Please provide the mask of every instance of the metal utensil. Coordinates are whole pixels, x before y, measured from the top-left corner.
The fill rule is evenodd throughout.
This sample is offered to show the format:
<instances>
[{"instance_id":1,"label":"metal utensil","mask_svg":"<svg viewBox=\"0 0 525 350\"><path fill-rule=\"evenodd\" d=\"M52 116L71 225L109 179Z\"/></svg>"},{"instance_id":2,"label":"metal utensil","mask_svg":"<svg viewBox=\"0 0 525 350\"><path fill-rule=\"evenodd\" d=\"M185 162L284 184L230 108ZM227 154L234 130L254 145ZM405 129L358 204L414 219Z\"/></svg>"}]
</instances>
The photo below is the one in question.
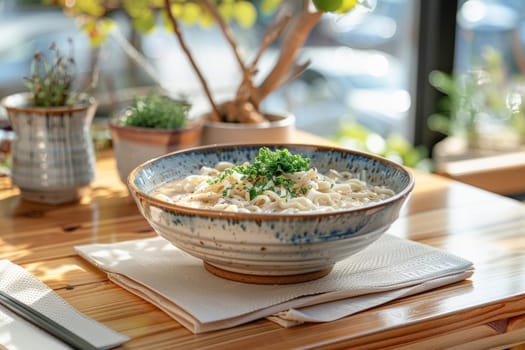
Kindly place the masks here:
<instances>
[{"instance_id":1,"label":"metal utensil","mask_svg":"<svg viewBox=\"0 0 525 350\"><path fill-rule=\"evenodd\" d=\"M69 345L75 349L86 350L97 350L99 349L76 334L56 322L38 311L6 293L0 290L0 304L19 316Z\"/></svg>"}]
</instances>

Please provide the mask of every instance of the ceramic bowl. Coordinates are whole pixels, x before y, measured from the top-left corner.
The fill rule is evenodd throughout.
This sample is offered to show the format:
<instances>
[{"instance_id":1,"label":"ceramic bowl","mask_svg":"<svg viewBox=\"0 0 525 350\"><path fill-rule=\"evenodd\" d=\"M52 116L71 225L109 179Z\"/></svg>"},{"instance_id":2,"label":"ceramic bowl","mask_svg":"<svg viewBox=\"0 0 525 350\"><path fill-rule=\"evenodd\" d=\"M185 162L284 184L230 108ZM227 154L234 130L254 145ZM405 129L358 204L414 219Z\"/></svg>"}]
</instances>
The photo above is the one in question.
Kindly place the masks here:
<instances>
[{"instance_id":1,"label":"ceramic bowl","mask_svg":"<svg viewBox=\"0 0 525 350\"><path fill-rule=\"evenodd\" d=\"M204 261L204 266L214 274L238 281L258 283L290 283L306 281L321 277L329 273L335 263L363 249L382 235L398 217L400 210L413 188L414 182L412 174L400 165L376 156L346 149L306 145L285 145L290 152L300 154L311 159L311 164L324 174L329 168L360 173L366 172L366 179L369 184L388 186L396 194L383 201L357 208L326 213L278 214L238 213L191 208L169 203L152 197L150 193L162 184L194 174L204 165L212 166L221 161L229 161L235 164L253 160L262 146L273 148L283 146L266 145L229 145L200 147L172 153L146 162L133 170L128 179L129 188L141 212L157 233L182 250Z\"/></svg>"}]
</instances>

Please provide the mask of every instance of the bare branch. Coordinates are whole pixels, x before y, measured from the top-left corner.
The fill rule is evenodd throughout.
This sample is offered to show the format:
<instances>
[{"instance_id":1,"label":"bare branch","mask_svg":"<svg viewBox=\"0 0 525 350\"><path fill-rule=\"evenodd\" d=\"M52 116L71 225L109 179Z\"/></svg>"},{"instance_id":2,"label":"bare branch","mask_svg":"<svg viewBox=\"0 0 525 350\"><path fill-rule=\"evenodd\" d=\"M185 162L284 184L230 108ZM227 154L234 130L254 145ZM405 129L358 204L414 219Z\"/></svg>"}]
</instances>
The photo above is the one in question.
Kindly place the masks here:
<instances>
[{"instance_id":1,"label":"bare branch","mask_svg":"<svg viewBox=\"0 0 525 350\"><path fill-rule=\"evenodd\" d=\"M257 92L252 79L254 74L254 70L250 68L246 67L245 63L242 58L230 27L228 25L223 19L217 9L216 5L210 2L210 0L202 0L205 5L218 24L223 34L230 46L238 63L242 73L242 80L237 90L234 105L243 106L251 96L253 94Z\"/></svg>"},{"instance_id":2,"label":"bare branch","mask_svg":"<svg viewBox=\"0 0 525 350\"><path fill-rule=\"evenodd\" d=\"M213 112L211 118L218 120L219 116L219 112L217 106L214 101L210 90L203 75L195 61L189 49L186 44L177 21L172 12L170 0L165 0L165 7L170 21L179 43L181 47L188 59L199 79L207 97L211 105Z\"/></svg>"},{"instance_id":3,"label":"bare branch","mask_svg":"<svg viewBox=\"0 0 525 350\"><path fill-rule=\"evenodd\" d=\"M231 48L240 67L244 75L249 72L245 65L243 60L241 56L237 45L234 39L234 36L231 29L228 25L223 19L217 9L216 5L212 4L209 0L202 0L206 7L208 9L219 26Z\"/></svg>"},{"instance_id":4,"label":"bare branch","mask_svg":"<svg viewBox=\"0 0 525 350\"><path fill-rule=\"evenodd\" d=\"M303 5L302 3L303 8L303 12L308 12L308 9L310 5L310 0L303 0Z\"/></svg>"},{"instance_id":5,"label":"bare branch","mask_svg":"<svg viewBox=\"0 0 525 350\"><path fill-rule=\"evenodd\" d=\"M162 86L162 81L158 74L156 70L148 61L141 52L136 49L126 38L116 25L116 28L110 32L111 36L129 57L137 64L144 69L147 74L160 86Z\"/></svg>"},{"instance_id":6,"label":"bare branch","mask_svg":"<svg viewBox=\"0 0 525 350\"><path fill-rule=\"evenodd\" d=\"M255 57L250 66L250 70L254 71L258 62L262 56L264 52L276 39L283 31L288 24L291 18L291 15L287 14L281 18L276 15L274 19L268 28L265 34L261 45Z\"/></svg>"},{"instance_id":7,"label":"bare branch","mask_svg":"<svg viewBox=\"0 0 525 350\"><path fill-rule=\"evenodd\" d=\"M277 89L296 79L298 77L308 68L311 63L310 59L304 63L296 66L295 66L286 73L279 81L275 87L275 89Z\"/></svg>"},{"instance_id":8,"label":"bare branch","mask_svg":"<svg viewBox=\"0 0 525 350\"><path fill-rule=\"evenodd\" d=\"M313 27L317 24L322 14L321 12L303 12L298 17L293 24L293 27L289 30L288 35L282 43L281 46L280 54L276 63L271 71L263 82L258 88L258 94L256 95L259 100L253 102L257 104L272 92L278 86L283 75L286 74L294 62L297 54L304 44Z\"/></svg>"}]
</instances>

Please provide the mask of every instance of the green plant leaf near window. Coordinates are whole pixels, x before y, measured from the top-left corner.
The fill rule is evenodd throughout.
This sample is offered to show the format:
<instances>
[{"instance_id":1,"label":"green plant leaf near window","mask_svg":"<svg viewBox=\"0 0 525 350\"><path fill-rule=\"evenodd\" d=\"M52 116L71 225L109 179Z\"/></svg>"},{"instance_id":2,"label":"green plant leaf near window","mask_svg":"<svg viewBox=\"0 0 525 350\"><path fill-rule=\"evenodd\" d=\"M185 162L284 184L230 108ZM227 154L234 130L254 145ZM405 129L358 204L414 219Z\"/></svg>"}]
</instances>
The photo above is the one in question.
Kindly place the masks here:
<instances>
[{"instance_id":1,"label":"green plant leaf near window","mask_svg":"<svg viewBox=\"0 0 525 350\"><path fill-rule=\"evenodd\" d=\"M342 124L338 132L334 137L334 141L345 147L375 154L388 158L398 163L424 171L429 172L433 170L432 162L428 157L428 152L426 148L422 146L415 147L405 138L398 134L391 134L385 138L362 125L355 122L347 122Z\"/></svg>"},{"instance_id":2,"label":"green plant leaf near window","mask_svg":"<svg viewBox=\"0 0 525 350\"><path fill-rule=\"evenodd\" d=\"M164 129L175 129L183 127L187 124L189 111L191 106L186 100L175 100L168 97L164 96L157 92L151 92L146 96L136 97L132 106L128 108L122 121L122 125L129 126Z\"/></svg>"},{"instance_id":3,"label":"green plant leaf near window","mask_svg":"<svg viewBox=\"0 0 525 350\"><path fill-rule=\"evenodd\" d=\"M460 72L453 75L438 71L432 72L429 77L430 84L437 90L445 95L439 103L439 111L428 117L428 128L448 136L457 136L465 139L473 146L479 147L483 143L490 139L492 143L500 143L500 139L496 140L493 136L500 132L502 139L509 139L511 134L521 135L522 144L525 140L525 116L524 89L525 83L521 75L513 75L509 73L502 59L501 52L488 46L483 52L479 66L465 72Z\"/></svg>"}]
</instances>

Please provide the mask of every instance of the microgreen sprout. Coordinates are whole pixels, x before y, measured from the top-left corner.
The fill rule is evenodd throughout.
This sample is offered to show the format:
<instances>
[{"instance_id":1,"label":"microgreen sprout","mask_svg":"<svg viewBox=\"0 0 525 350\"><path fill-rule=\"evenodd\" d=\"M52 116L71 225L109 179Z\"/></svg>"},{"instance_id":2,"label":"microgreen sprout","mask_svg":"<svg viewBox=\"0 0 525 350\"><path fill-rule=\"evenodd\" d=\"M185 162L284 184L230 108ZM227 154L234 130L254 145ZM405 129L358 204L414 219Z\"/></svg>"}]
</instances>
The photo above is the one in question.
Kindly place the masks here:
<instances>
[{"instance_id":1,"label":"microgreen sprout","mask_svg":"<svg viewBox=\"0 0 525 350\"><path fill-rule=\"evenodd\" d=\"M272 151L266 147L262 147L252 164L235 166L226 170L214 178L208 181L209 185L217 184L233 174L235 172L242 175L241 179L246 181L252 186L246 185L243 189L249 193L250 201L267 190L275 191L276 187L283 188L286 192L283 197L295 197L301 194L305 194L310 190L311 186L296 188L294 180L285 176L291 174L298 172L310 170L310 158L305 158L298 154L292 154L286 149ZM223 196L227 195L232 187L229 187L222 191Z\"/></svg>"}]
</instances>

